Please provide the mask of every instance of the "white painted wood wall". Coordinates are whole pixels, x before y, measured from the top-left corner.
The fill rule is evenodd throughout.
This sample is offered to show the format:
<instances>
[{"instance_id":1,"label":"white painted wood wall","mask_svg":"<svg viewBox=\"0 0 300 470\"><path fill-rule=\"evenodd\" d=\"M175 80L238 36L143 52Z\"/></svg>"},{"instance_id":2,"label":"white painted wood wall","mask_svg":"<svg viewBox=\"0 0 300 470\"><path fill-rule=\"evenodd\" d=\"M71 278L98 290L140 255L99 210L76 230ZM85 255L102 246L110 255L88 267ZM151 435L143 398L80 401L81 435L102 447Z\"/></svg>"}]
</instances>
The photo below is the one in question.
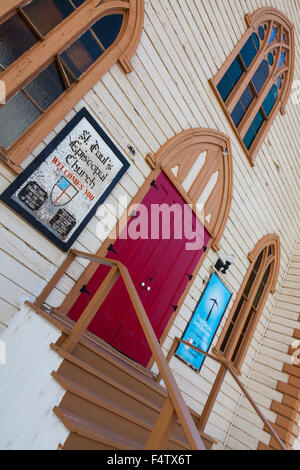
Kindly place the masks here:
<instances>
[{"instance_id":1,"label":"white painted wood wall","mask_svg":"<svg viewBox=\"0 0 300 470\"><path fill-rule=\"evenodd\" d=\"M249 265L247 255L261 237L269 233L277 233L281 238L282 258L277 288L283 284L299 233L300 170L299 166L300 130L300 106L289 100L285 116L278 115L256 159L256 167L251 167L208 82L216 73L246 30L244 15L262 6L274 6L282 10L294 24L296 29L296 60L295 79L300 79L300 0L145 0L145 25L140 44L132 61L134 71L127 76L116 64L79 103L24 162L24 167L31 162L75 114L82 106L86 106L123 154L131 160L131 167L109 197L107 203L117 204L118 197L127 195L129 203L151 170L145 162L146 153L157 151L168 139L181 131L193 127L206 127L219 130L229 135L232 141L234 164L234 182L233 201L228 223L220 247L227 253L233 253L238 260L226 276L226 282L233 293L231 306ZM9 339L14 344L18 335L13 329L14 317L22 318L18 312L26 299L35 299L65 257L60 251L1 202L0 235L1 239L0 328ZM208 433L219 441L217 448L256 448L259 439L268 444L269 438L245 404L239 407L240 395L235 385L227 377L206 429ZM268 410L272 398L281 399L273 386L278 376L275 366L267 383L260 381L269 360L267 350L271 314L275 315L276 295L270 295L243 366L242 380L247 381L251 393L268 417L275 418ZM176 377L188 403L201 412L219 367L207 359L199 376L176 359L171 362ZM210 251L163 346L167 354L175 335L181 336L203 289L203 282L218 256ZM95 215L73 246L78 249L94 252L100 247L106 235L96 236L97 223L107 235L117 219L112 215L102 222ZM48 301L51 305L58 306L88 263L81 260L73 263ZM4 190L16 177L0 160L0 191ZM36 326L31 329L27 318L22 316L27 337L18 349L20 356L27 350L27 339L36 339ZM9 397L18 377L15 368L7 368L11 375L6 393ZM129 158L128 143L136 149L137 155L133 160ZM225 316L215 338L214 345L226 320ZM43 402L46 410L55 404ZM31 385L34 392L39 385L37 381ZM39 425L44 425L42 412ZM54 398L49 394L49 402Z\"/></svg>"}]
</instances>

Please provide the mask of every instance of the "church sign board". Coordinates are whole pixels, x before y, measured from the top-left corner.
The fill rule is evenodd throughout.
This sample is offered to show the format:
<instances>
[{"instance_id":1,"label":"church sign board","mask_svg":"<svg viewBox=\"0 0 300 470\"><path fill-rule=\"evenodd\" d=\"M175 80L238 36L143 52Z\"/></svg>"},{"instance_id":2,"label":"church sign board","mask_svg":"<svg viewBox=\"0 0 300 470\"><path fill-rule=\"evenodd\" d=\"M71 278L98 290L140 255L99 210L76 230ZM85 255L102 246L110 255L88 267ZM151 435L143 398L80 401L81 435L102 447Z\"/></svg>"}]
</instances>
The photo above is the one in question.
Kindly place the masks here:
<instances>
[{"instance_id":1,"label":"church sign board","mask_svg":"<svg viewBox=\"0 0 300 470\"><path fill-rule=\"evenodd\" d=\"M86 109L84 107L65 127L41 153L17 178L1 196L1 199L36 228L61 249L65 252L69 249L95 213L98 207L107 197L129 167L129 163Z\"/></svg>"}]
</instances>

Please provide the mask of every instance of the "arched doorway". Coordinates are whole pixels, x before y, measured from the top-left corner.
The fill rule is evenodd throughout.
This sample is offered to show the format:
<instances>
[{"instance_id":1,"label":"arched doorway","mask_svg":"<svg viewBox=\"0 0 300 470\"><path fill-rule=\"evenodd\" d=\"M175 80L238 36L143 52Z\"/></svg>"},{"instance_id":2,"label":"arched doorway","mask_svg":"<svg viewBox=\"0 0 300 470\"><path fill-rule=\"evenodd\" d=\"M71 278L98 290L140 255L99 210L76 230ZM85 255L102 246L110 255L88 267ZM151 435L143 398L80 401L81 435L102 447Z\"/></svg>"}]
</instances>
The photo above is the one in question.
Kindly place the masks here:
<instances>
[{"instance_id":1,"label":"arched doorway","mask_svg":"<svg viewBox=\"0 0 300 470\"><path fill-rule=\"evenodd\" d=\"M134 218L130 207L125 227L116 241L110 237L104 242L98 254L119 260L127 266L159 341L163 341L190 288L192 279L200 269L207 252L211 248L218 251L218 243L222 235L228 217L232 195L232 158L229 138L220 132L206 129L192 129L181 133L168 141L154 156L148 154L147 159L152 171L130 206L136 208ZM151 358L151 354L121 280L115 286L89 326L89 330L125 354L146 367ZM146 221L149 227L153 225L153 207L162 205L184 209L188 206L189 231L196 235L201 231L201 243L187 247L188 243L191 239L184 229L179 237L174 235L179 225L185 221L183 209L178 217L172 211L168 228L170 237L165 238L161 226L157 237L149 236L132 239L123 236L124 230L128 234L141 216L142 208L146 208ZM78 319L104 278L107 268L103 266L97 267L91 263L61 307L74 321ZM200 203L204 206L204 212L197 212ZM82 285L87 286L82 292Z\"/></svg>"}]
</instances>

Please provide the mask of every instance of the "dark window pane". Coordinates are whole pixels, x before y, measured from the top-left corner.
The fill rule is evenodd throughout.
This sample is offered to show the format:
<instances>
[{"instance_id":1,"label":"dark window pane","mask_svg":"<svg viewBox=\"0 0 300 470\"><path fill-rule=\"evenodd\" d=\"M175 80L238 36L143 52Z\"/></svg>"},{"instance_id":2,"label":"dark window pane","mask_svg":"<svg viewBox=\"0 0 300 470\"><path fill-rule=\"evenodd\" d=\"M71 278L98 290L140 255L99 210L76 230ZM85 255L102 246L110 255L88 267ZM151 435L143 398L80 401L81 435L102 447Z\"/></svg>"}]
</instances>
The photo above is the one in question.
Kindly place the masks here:
<instances>
[{"instance_id":1,"label":"dark window pane","mask_svg":"<svg viewBox=\"0 0 300 470\"><path fill-rule=\"evenodd\" d=\"M235 324L237 320L240 315L240 312L242 307L245 300L243 296L242 296L236 309L232 319L232 323Z\"/></svg>"},{"instance_id":2,"label":"dark window pane","mask_svg":"<svg viewBox=\"0 0 300 470\"><path fill-rule=\"evenodd\" d=\"M98 22L94 24L92 28L95 33L103 46L106 50L111 46L116 39L120 31L122 25L123 19L123 15L115 14L116 15L111 15L101 18Z\"/></svg>"},{"instance_id":3,"label":"dark window pane","mask_svg":"<svg viewBox=\"0 0 300 470\"><path fill-rule=\"evenodd\" d=\"M238 126L243 117L245 113L245 110L241 103L242 102L238 102L233 111L231 114L231 116L234 122L235 126Z\"/></svg>"},{"instance_id":4,"label":"dark window pane","mask_svg":"<svg viewBox=\"0 0 300 470\"><path fill-rule=\"evenodd\" d=\"M75 7L77 8L83 4L86 0L71 0Z\"/></svg>"},{"instance_id":5,"label":"dark window pane","mask_svg":"<svg viewBox=\"0 0 300 470\"><path fill-rule=\"evenodd\" d=\"M268 63L265 59L260 65L256 72L255 73L252 79L252 82L257 92L258 93L259 93L263 86L268 76L269 72L269 67Z\"/></svg>"},{"instance_id":6,"label":"dark window pane","mask_svg":"<svg viewBox=\"0 0 300 470\"><path fill-rule=\"evenodd\" d=\"M254 96L249 86L248 86L241 97L240 101L238 103L232 113L231 116L236 126L238 126L248 108L253 100Z\"/></svg>"},{"instance_id":7,"label":"dark window pane","mask_svg":"<svg viewBox=\"0 0 300 470\"><path fill-rule=\"evenodd\" d=\"M68 48L61 56L63 60L78 79L93 63L93 62L99 58L103 52L90 31L88 31L83 35Z\"/></svg>"},{"instance_id":8,"label":"dark window pane","mask_svg":"<svg viewBox=\"0 0 300 470\"><path fill-rule=\"evenodd\" d=\"M244 143L247 149L250 149L251 146L256 136L256 135L252 127L250 127L243 140Z\"/></svg>"},{"instance_id":9,"label":"dark window pane","mask_svg":"<svg viewBox=\"0 0 300 470\"><path fill-rule=\"evenodd\" d=\"M9 148L11 144L17 140L22 134L41 114L37 107L27 98L23 92L19 92L13 97L3 106L0 109L0 143L5 149Z\"/></svg>"},{"instance_id":10,"label":"dark window pane","mask_svg":"<svg viewBox=\"0 0 300 470\"><path fill-rule=\"evenodd\" d=\"M263 250L258 257L255 263L253 270L257 273L261 264L262 259L263 255Z\"/></svg>"},{"instance_id":11,"label":"dark window pane","mask_svg":"<svg viewBox=\"0 0 300 470\"><path fill-rule=\"evenodd\" d=\"M264 101L262 106L267 116L269 116L270 113L274 106L278 96L278 91L276 86L274 85L273 85L267 96Z\"/></svg>"},{"instance_id":12,"label":"dark window pane","mask_svg":"<svg viewBox=\"0 0 300 470\"><path fill-rule=\"evenodd\" d=\"M252 91L251 90L249 86L248 86L245 91L241 97L241 102L245 109L246 110L247 110L253 100L254 96Z\"/></svg>"},{"instance_id":13,"label":"dark window pane","mask_svg":"<svg viewBox=\"0 0 300 470\"><path fill-rule=\"evenodd\" d=\"M11 18L2 24L0 26L0 63L5 69L35 44L38 40L34 33L29 28L20 16L16 14Z\"/></svg>"},{"instance_id":14,"label":"dark window pane","mask_svg":"<svg viewBox=\"0 0 300 470\"><path fill-rule=\"evenodd\" d=\"M244 71L242 64L239 58L237 57L233 62L227 71L230 78L234 86L236 84L242 75Z\"/></svg>"},{"instance_id":15,"label":"dark window pane","mask_svg":"<svg viewBox=\"0 0 300 470\"><path fill-rule=\"evenodd\" d=\"M225 102L227 98L231 92L241 76L243 74L244 70L240 60L238 56L235 59L232 63L217 86L217 88L224 102Z\"/></svg>"},{"instance_id":16,"label":"dark window pane","mask_svg":"<svg viewBox=\"0 0 300 470\"><path fill-rule=\"evenodd\" d=\"M252 271L249 278L245 288L244 291L245 296L247 296L247 298L249 294L257 275L255 271L253 269Z\"/></svg>"},{"instance_id":17,"label":"dark window pane","mask_svg":"<svg viewBox=\"0 0 300 470\"><path fill-rule=\"evenodd\" d=\"M64 19L72 13L74 9L68 0L32 0L30 3L23 7L23 10L37 28L44 36L50 31Z\"/></svg>"},{"instance_id":18,"label":"dark window pane","mask_svg":"<svg viewBox=\"0 0 300 470\"><path fill-rule=\"evenodd\" d=\"M225 74L217 86L217 88L224 102L225 102L227 98L231 92L233 88L233 85L231 81L227 72Z\"/></svg>"},{"instance_id":19,"label":"dark window pane","mask_svg":"<svg viewBox=\"0 0 300 470\"><path fill-rule=\"evenodd\" d=\"M263 41L265 34L264 30L262 26L261 25L258 29L258 33L261 40L262 41Z\"/></svg>"},{"instance_id":20,"label":"dark window pane","mask_svg":"<svg viewBox=\"0 0 300 470\"><path fill-rule=\"evenodd\" d=\"M241 54L243 60L247 68L249 67L256 55L259 49L259 41L258 37L255 32L252 35L247 41L241 50L240 54Z\"/></svg>"},{"instance_id":21,"label":"dark window pane","mask_svg":"<svg viewBox=\"0 0 300 470\"><path fill-rule=\"evenodd\" d=\"M277 82L277 86L280 90L281 89L282 83L282 81L280 77L277 77L276 84Z\"/></svg>"},{"instance_id":22,"label":"dark window pane","mask_svg":"<svg viewBox=\"0 0 300 470\"><path fill-rule=\"evenodd\" d=\"M237 343L237 345L231 358L231 361L234 362L240 349L242 343L243 337L241 334Z\"/></svg>"},{"instance_id":23,"label":"dark window pane","mask_svg":"<svg viewBox=\"0 0 300 470\"><path fill-rule=\"evenodd\" d=\"M58 68L57 64L54 62L42 72L28 85L25 88L26 91L43 110L45 110L65 91L66 87L63 81Z\"/></svg>"},{"instance_id":24,"label":"dark window pane","mask_svg":"<svg viewBox=\"0 0 300 470\"><path fill-rule=\"evenodd\" d=\"M269 51L268 56L269 65L272 66L274 62L274 55L270 52Z\"/></svg>"},{"instance_id":25,"label":"dark window pane","mask_svg":"<svg viewBox=\"0 0 300 470\"><path fill-rule=\"evenodd\" d=\"M271 269L271 264L269 264L268 268L267 268L262 280L262 282L265 286L267 282L267 280L268 280Z\"/></svg>"},{"instance_id":26,"label":"dark window pane","mask_svg":"<svg viewBox=\"0 0 300 470\"><path fill-rule=\"evenodd\" d=\"M251 308L251 309L244 324L242 331L243 335L245 335L248 329L251 318L252 320L253 315L255 312L255 310Z\"/></svg>"},{"instance_id":27,"label":"dark window pane","mask_svg":"<svg viewBox=\"0 0 300 470\"><path fill-rule=\"evenodd\" d=\"M221 352L224 352L226 348L227 344L232 332L233 328L234 325L231 322L230 324L227 331L221 346L220 349Z\"/></svg>"},{"instance_id":28,"label":"dark window pane","mask_svg":"<svg viewBox=\"0 0 300 470\"><path fill-rule=\"evenodd\" d=\"M265 119L261 110L259 110L257 114L252 123L252 128L253 126L254 130L256 133L257 134L263 123L263 122Z\"/></svg>"},{"instance_id":29,"label":"dark window pane","mask_svg":"<svg viewBox=\"0 0 300 470\"><path fill-rule=\"evenodd\" d=\"M265 288L265 285L262 283L261 283L257 292L255 298L253 302L253 305L256 309L258 305Z\"/></svg>"}]
</instances>

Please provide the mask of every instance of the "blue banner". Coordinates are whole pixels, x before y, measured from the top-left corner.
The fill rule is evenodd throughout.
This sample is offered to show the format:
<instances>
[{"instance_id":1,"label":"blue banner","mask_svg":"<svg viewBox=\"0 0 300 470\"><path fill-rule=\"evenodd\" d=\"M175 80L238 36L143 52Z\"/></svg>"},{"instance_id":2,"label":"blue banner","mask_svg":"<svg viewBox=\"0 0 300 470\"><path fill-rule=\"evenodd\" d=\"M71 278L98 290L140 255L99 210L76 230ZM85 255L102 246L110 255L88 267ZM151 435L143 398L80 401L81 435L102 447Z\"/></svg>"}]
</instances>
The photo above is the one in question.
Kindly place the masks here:
<instances>
[{"instance_id":1,"label":"blue banner","mask_svg":"<svg viewBox=\"0 0 300 470\"><path fill-rule=\"evenodd\" d=\"M232 294L219 278L216 273L213 273L202 295L191 320L182 338L185 341L207 352L210 347L216 332L231 298ZM184 344L180 344L175 354L181 358L194 368L200 370L204 360L205 356Z\"/></svg>"}]
</instances>

